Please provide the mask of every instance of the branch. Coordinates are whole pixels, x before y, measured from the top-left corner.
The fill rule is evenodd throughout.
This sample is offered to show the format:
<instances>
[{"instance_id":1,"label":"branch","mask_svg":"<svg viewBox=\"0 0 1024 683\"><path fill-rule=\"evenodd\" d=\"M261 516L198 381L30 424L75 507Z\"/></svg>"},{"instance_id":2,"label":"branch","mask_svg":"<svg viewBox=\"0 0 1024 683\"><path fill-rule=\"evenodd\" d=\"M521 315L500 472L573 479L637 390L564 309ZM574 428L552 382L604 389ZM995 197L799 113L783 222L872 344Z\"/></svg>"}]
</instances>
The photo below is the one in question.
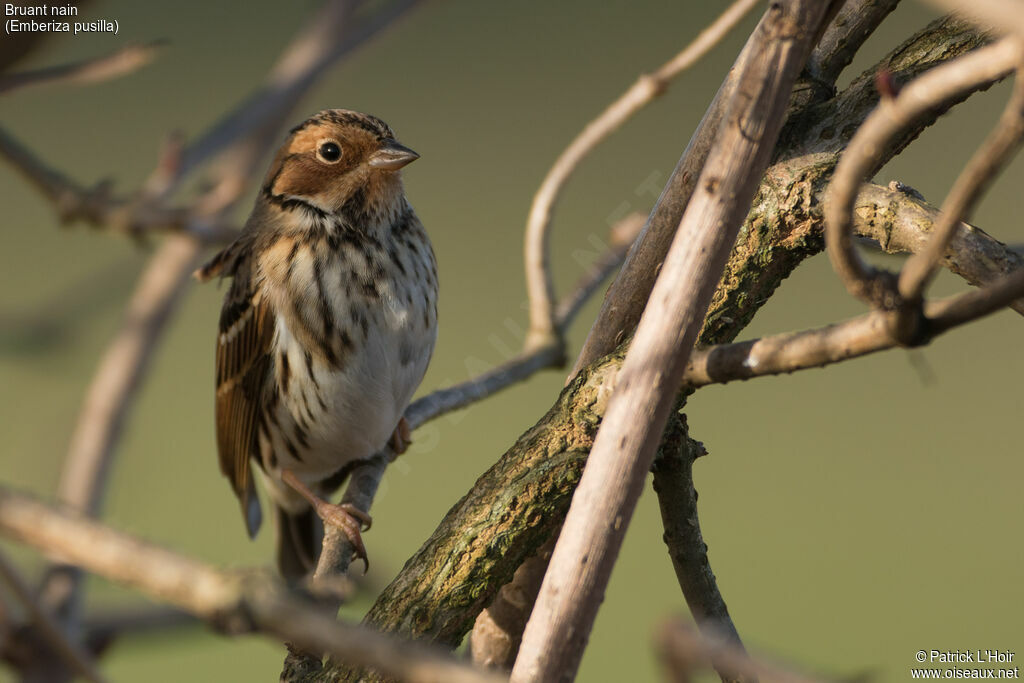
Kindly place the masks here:
<instances>
[{"instance_id":1,"label":"branch","mask_svg":"<svg viewBox=\"0 0 1024 683\"><path fill-rule=\"evenodd\" d=\"M183 608L228 634L259 632L308 649L327 652L343 661L369 666L384 674L409 681L436 682L497 683L504 678L477 671L455 660L451 655L336 620L287 590L279 580L255 573L225 572L119 532L83 517L49 507L29 497L0 486L0 530L9 537L49 553L60 554L64 559L116 582L139 589L150 596Z\"/></svg>"},{"instance_id":2,"label":"branch","mask_svg":"<svg viewBox=\"0 0 1024 683\"><path fill-rule=\"evenodd\" d=\"M150 63L155 57L162 43L157 42L138 45L129 45L110 54L78 62L0 76L0 94L11 92L22 88L39 85L86 85L116 78L132 73Z\"/></svg>"},{"instance_id":3,"label":"branch","mask_svg":"<svg viewBox=\"0 0 1024 683\"><path fill-rule=\"evenodd\" d=\"M928 242L934 224L941 218L938 210L903 192L866 183L861 189L854 207L854 230L860 235L873 239L888 253L916 253ZM988 285L996 281L999 277L1024 268L1024 257L975 226L960 223L942 260L942 265L974 286ZM1011 308L1024 316L1024 300L1010 303Z\"/></svg>"},{"instance_id":4,"label":"branch","mask_svg":"<svg viewBox=\"0 0 1024 683\"><path fill-rule=\"evenodd\" d=\"M836 17L826 30L808 60L807 71L821 83L833 86L841 73L853 60L859 49L881 23L899 5L899 0L847 0L840 9Z\"/></svg>"},{"instance_id":5,"label":"branch","mask_svg":"<svg viewBox=\"0 0 1024 683\"><path fill-rule=\"evenodd\" d=\"M868 314L848 321L812 330L774 335L751 341L722 345L695 352L686 369L683 380L690 388L820 367L898 346L900 342L892 334L895 312L876 310ZM1024 268L1004 277L991 286L938 302L929 302L925 307L925 320L919 344L926 344L943 332L990 314L1024 296Z\"/></svg>"},{"instance_id":6,"label":"branch","mask_svg":"<svg viewBox=\"0 0 1024 683\"><path fill-rule=\"evenodd\" d=\"M530 328L525 347L526 351L544 345L562 344L554 306L554 290L548 252L548 234L555 204L565 184L585 157L605 139L631 117L665 91L672 79L703 57L756 5L758 0L736 0L714 22L703 30L684 50L651 74L644 74L624 93L584 128L562 153L548 172L533 200L525 232L525 260L527 287L530 304Z\"/></svg>"},{"instance_id":7,"label":"branch","mask_svg":"<svg viewBox=\"0 0 1024 683\"><path fill-rule=\"evenodd\" d=\"M718 282L782 126L792 85L809 54L829 3L799 1L773 4L755 36L755 46L742 69L722 127L651 294L651 303L644 311L619 376L617 386L564 523L512 673L512 681L571 679L576 672L614 563L675 398L682 374Z\"/></svg>"},{"instance_id":8,"label":"branch","mask_svg":"<svg viewBox=\"0 0 1024 683\"><path fill-rule=\"evenodd\" d=\"M56 654L71 670L92 683L105 683L106 679L97 671L89 655L76 644L67 638L51 615L37 603L32 590L7 557L0 550L0 580L7 584L16 598L26 610L38 633L43 639L47 647L46 655Z\"/></svg>"},{"instance_id":9,"label":"branch","mask_svg":"<svg viewBox=\"0 0 1024 683\"><path fill-rule=\"evenodd\" d=\"M653 487L657 496L665 533L663 539L668 549L675 573L693 618L706 635L721 636L740 652L744 651L741 639L732 621L710 565L698 517L697 494L693 484L692 466L695 459L706 454L702 444L689 438L685 415L679 414L672 417L653 467ZM715 667L724 682L751 680L736 675L727 665L716 663Z\"/></svg>"},{"instance_id":10,"label":"branch","mask_svg":"<svg viewBox=\"0 0 1024 683\"><path fill-rule=\"evenodd\" d=\"M893 275L866 264L854 248L850 230L853 204L862 181L876 165L892 139L921 116L945 102L961 98L981 85L1006 76L1022 58L1019 43L1009 39L1004 39L934 69L911 82L897 96L884 99L858 130L839 163L829 188L829 201L825 203L826 233L829 254L834 268L850 294L880 308L895 309L899 303Z\"/></svg>"}]
</instances>

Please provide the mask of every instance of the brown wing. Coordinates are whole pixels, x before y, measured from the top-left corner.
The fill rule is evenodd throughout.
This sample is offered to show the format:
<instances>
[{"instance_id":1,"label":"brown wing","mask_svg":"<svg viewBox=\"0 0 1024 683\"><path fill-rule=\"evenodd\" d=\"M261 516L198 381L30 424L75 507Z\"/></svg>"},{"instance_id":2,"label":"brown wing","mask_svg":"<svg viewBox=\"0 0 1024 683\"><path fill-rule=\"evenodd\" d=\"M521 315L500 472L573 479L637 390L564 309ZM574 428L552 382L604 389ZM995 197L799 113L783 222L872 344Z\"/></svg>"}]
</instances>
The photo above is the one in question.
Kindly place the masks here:
<instances>
[{"instance_id":1,"label":"brown wing","mask_svg":"<svg viewBox=\"0 0 1024 683\"><path fill-rule=\"evenodd\" d=\"M261 514L250 467L250 458L258 455L258 427L261 407L270 369L270 348L275 320L268 303L253 285L248 261L243 261L237 268L221 312L216 359L216 431L221 471L229 479L240 502L249 534L253 537L260 526Z\"/></svg>"}]
</instances>

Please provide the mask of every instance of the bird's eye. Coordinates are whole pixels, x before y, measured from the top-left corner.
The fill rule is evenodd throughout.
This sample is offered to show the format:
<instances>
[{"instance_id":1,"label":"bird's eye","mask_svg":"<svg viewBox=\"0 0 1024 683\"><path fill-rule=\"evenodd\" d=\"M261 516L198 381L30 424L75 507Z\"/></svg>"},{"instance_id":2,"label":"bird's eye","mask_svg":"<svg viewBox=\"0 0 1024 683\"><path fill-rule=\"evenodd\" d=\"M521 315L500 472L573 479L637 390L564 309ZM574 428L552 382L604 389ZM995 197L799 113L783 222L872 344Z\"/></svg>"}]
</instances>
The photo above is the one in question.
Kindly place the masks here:
<instances>
[{"instance_id":1,"label":"bird's eye","mask_svg":"<svg viewBox=\"0 0 1024 683\"><path fill-rule=\"evenodd\" d=\"M318 155L320 159L328 163L335 163L339 161L342 155L342 151L340 147L336 142L329 141L321 143L318 149Z\"/></svg>"}]
</instances>

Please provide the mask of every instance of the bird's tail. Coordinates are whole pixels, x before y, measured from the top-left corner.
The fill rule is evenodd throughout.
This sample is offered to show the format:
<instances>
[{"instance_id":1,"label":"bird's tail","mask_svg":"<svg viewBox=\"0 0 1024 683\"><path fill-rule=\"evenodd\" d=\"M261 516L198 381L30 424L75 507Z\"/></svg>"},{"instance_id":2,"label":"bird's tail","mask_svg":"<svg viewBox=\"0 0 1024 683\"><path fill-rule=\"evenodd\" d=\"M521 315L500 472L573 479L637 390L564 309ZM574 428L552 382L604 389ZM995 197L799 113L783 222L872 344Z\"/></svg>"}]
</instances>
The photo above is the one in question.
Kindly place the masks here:
<instances>
[{"instance_id":1,"label":"bird's tail","mask_svg":"<svg viewBox=\"0 0 1024 683\"><path fill-rule=\"evenodd\" d=\"M279 570L283 578L289 582L298 581L304 578L315 569L322 545L323 533L322 523L311 507L307 507L304 511L296 514L291 513L276 505L277 547L276 559Z\"/></svg>"}]
</instances>

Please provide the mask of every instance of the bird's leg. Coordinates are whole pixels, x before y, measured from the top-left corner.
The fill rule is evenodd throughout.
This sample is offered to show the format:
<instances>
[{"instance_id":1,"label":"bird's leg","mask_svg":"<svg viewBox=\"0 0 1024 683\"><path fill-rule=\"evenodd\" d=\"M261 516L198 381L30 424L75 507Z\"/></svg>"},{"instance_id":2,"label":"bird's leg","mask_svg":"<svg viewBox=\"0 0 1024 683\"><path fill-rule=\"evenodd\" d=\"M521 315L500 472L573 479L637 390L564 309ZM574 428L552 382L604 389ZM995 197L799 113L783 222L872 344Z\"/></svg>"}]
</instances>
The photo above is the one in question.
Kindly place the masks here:
<instances>
[{"instance_id":1,"label":"bird's leg","mask_svg":"<svg viewBox=\"0 0 1024 683\"><path fill-rule=\"evenodd\" d=\"M369 569L368 557L361 536L361 531L368 531L372 524L372 519L369 515L350 504L332 504L319 497L288 468L282 471L282 480L302 496L314 509L323 522L341 530L352 543L355 558L364 560L364 573Z\"/></svg>"},{"instance_id":2,"label":"bird's leg","mask_svg":"<svg viewBox=\"0 0 1024 683\"><path fill-rule=\"evenodd\" d=\"M403 454L411 443L411 432L409 424L404 415L397 424L389 442L393 449L396 456Z\"/></svg>"}]
</instances>

